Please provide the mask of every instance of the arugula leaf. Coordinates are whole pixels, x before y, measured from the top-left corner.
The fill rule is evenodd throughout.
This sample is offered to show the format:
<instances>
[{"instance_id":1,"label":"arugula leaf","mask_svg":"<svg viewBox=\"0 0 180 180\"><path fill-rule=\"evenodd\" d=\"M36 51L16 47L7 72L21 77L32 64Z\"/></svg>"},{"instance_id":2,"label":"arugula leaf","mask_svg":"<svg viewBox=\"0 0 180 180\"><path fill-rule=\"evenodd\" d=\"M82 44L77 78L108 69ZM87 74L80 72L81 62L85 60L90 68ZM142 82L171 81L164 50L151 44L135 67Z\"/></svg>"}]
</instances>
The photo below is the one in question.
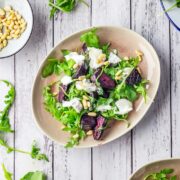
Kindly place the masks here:
<instances>
[{"instance_id":1,"label":"arugula leaf","mask_svg":"<svg viewBox=\"0 0 180 180\"><path fill-rule=\"evenodd\" d=\"M83 0L56 0L54 4L53 0L49 0L49 6L51 7L50 14L50 18L52 18L57 11L61 11L67 13L71 12L79 2L81 2L88 6L90 6Z\"/></svg>"},{"instance_id":2,"label":"arugula leaf","mask_svg":"<svg viewBox=\"0 0 180 180\"><path fill-rule=\"evenodd\" d=\"M99 38L96 33L97 29L95 28L91 29L93 30L87 32L82 35L81 34L80 40L81 42L86 43L87 46L90 47L100 48L100 45Z\"/></svg>"},{"instance_id":3,"label":"arugula leaf","mask_svg":"<svg viewBox=\"0 0 180 180\"><path fill-rule=\"evenodd\" d=\"M43 67L42 72L42 77L45 78L48 76L52 75L53 74L59 75L64 72L65 74L70 75L71 75L72 72L71 71L72 68L75 63L74 60L64 61L60 61L56 59L48 59L48 60L47 64Z\"/></svg>"},{"instance_id":4,"label":"arugula leaf","mask_svg":"<svg viewBox=\"0 0 180 180\"><path fill-rule=\"evenodd\" d=\"M165 10L165 12L168 12L172 10L177 7L178 8L180 8L180 0L176 0L176 4L175 2L172 6Z\"/></svg>"},{"instance_id":5,"label":"arugula leaf","mask_svg":"<svg viewBox=\"0 0 180 180\"><path fill-rule=\"evenodd\" d=\"M61 50L61 51L64 57L65 56L67 55L70 54L71 51L67 50L68 49L65 49Z\"/></svg>"},{"instance_id":6,"label":"arugula leaf","mask_svg":"<svg viewBox=\"0 0 180 180\"><path fill-rule=\"evenodd\" d=\"M33 143L31 152L29 152L22 150L17 149L8 145L6 141L1 137L0 140L0 145L6 148L7 152L7 153L16 152L17 152L30 155L32 159L43 160L48 161L48 159L46 155L45 154L41 154L40 151L40 150L35 143L34 141Z\"/></svg>"},{"instance_id":7,"label":"arugula leaf","mask_svg":"<svg viewBox=\"0 0 180 180\"><path fill-rule=\"evenodd\" d=\"M29 172L20 179L21 180L46 180L46 177L44 173L40 171L35 171L37 172Z\"/></svg>"},{"instance_id":8,"label":"arugula leaf","mask_svg":"<svg viewBox=\"0 0 180 180\"><path fill-rule=\"evenodd\" d=\"M5 99L4 101L6 105L4 109L1 111L0 112L0 131L7 132L13 132L13 130L11 128L9 117L8 118L9 111L14 101L15 97L15 89L13 85L9 82L5 80L0 80L0 82L3 82L4 83L10 88L6 96L5 95Z\"/></svg>"},{"instance_id":9,"label":"arugula leaf","mask_svg":"<svg viewBox=\"0 0 180 180\"><path fill-rule=\"evenodd\" d=\"M7 169L6 169L4 164L2 164L2 168L4 173L4 176L6 180L12 180L12 173L8 172Z\"/></svg>"},{"instance_id":10,"label":"arugula leaf","mask_svg":"<svg viewBox=\"0 0 180 180\"><path fill-rule=\"evenodd\" d=\"M172 174L174 171L173 169L164 169L160 171L160 172L148 174L148 175L144 177L144 180L176 180L177 178L177 176L173 176L168 178L168 175Z\"/></svg>"},{"instance_id":11,"label":"arugula leaf","mask_svg":"<svg viewBox=\"0 0 180 180\"><path fill-rule=\"evenodd\" d=\"M107 43L103 45L101 49L102 49L103 53L106 54L107 59L108 58L110 53L109 48L111 44L109 43Z\"/></svg>"}]
</instances>

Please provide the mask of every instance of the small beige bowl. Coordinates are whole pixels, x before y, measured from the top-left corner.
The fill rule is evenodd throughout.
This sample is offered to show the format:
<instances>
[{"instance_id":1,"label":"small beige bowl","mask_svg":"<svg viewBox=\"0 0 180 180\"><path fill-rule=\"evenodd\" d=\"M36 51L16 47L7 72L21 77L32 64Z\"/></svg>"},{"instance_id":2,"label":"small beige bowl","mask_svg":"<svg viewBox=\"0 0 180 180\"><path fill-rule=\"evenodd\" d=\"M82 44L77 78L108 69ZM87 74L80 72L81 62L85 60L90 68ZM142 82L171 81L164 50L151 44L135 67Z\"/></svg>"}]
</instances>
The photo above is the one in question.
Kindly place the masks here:
<instances>
[{"instance_id":1,"label":"small beige bowl","mask_svg":"<svg viewBox=\"0 0 180 180\"><path fill-rule=\"evenodd\" d=\"M163 169L168 169L166 168L174 169L174 173L171 175L177 175L178 178L176 179L179 180L180 178L180 159L165 159L167 160L162 160L153 162L146 165L136 171L129 179L130 180L143 180L145 176L146 177L149 174L158 172Z\"/></svg>"},{"instance_id":2,"label":"small beige bowl","mask_svg":"<svg viewBox=\"0 0 180 180\"><path fill-rule=\"evenodd\" d=\"M106 132L104 139L100 141L95 141L92 136L85 139L85 140L80 142L78 148L84 148L97 146L105 144L120 137L129 131L139 123L149 108L154 99L158 89L160 78L160 66L158 57L155 51L151 45L142 37L136 33L130 30L125 28L117 27L104 26L102 27L97 27L98 31L97 31L101 41L101 43L110 42L112 48L116 48L119 52L119 56L136 56L135 50L139 50L144 53L144 57L140 67L144 78L145 76L151 82L148 91L149 100L146 104L141 96L136 102L134 106L135 110L130 114L128 120L131 124L128 129L126 124L122 122L114 122L111 128L109 128ZM42 90L44 86L48 83L53 80L54 76L46 79L41 78L41 72L42 68L50 57L62 58L61 49L67 49L71 50L81 48L82 44L80 41L80 36L85 32L90 30L91 28L85 30L78 32L66 38L57 45L44 60L36 76L33 88L32 97L32 104L33 112L35 117L35 121L39 128L50 138L54 140L63 145L67 142L69 135L68 133L61 130L61 123L52 118L52 117L45 109L43 103Z\"/></svg>"}]
</instances>

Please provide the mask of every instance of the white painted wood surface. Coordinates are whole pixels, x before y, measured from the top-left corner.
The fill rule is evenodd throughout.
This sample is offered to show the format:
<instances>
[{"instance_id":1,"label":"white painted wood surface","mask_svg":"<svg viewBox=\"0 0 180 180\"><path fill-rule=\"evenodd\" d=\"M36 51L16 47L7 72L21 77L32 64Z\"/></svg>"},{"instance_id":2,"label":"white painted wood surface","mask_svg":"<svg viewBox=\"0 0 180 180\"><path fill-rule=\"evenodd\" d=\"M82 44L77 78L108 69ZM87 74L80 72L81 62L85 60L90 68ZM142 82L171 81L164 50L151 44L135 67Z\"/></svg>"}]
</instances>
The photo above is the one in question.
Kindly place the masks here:
<instances>
[{"instance_id":1,"label":"white painted wood surface","mask_svg":"<svg viewBox=\"0 0 180 180\"><path fill-rule=\"evenodd\" d=\"M48 154L50 162L37 162L26 156L18 153L7 155L3 148L0 147L0 163L4 162L6 166L14 175L14 180L19 180L27 171L36 170L43 170L48 176L48 180L128 180L129 175L138 168L149 161L163 158L176 157L180 156L180 132L179 134L180 124L179 120L180 112L180 73L180 33L172 26L170 26L166 17L160 14L162 11L160 5L159 0L128 0L88 0L90 7L88 8L81 3L72 14L64 14L60 13L54 20L49 20L49 9L46 1L42 1L30 0L34 14L34 28L30 40L24 49L16 55L5 59L0 60L0 79L7 79L15 85L17 94L15 103L10 113L11 123L15 130L15 134L9 134L5 137L11 145L21 149L30 150L32 141L36 139L43 152ZM161 83L157 97L154 103L142 122L131 132L119 139L106 145L92 149L79 149L67 150L43 136L35 125L31 109L31 90L34 77L40 64L43 59L53 46L66 36L81 29L91 26L92 25L112 25L123 26L131 28L142 35L152 43L160 57L162 74ZM3 175L0 167L0 180L3 180Z\"/></svg>"}]
</instances>

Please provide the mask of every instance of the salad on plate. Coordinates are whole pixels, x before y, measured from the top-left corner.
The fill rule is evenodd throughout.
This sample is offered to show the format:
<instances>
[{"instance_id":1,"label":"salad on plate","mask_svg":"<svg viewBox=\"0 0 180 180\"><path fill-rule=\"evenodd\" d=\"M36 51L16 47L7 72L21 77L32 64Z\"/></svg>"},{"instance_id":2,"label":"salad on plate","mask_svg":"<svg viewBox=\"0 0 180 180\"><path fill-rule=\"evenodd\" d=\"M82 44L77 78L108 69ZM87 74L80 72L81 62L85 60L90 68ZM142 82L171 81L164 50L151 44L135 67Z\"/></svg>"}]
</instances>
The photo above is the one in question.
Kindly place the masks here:
<instances>
[{"instance_id":1,"label":"salad on plate","mask_svg":"<svg viewBox=\"0 0 180 180\"><path fill-rule=\"evenodd\" d=\"M78 145L81 139L82 141L87 136L93 136L94 140L100 141L104 136L104 132L108 128L111 121L124 121L129 127L128 119L128 115L134 108L134 102L142 95L145 101L147 100L147 88L148 80L143 77L139 66L143 58L143 53L137 50L136 52L137 56L135 57L121 57L121 56L116 49L112 49L110 42L103 44L100 43L100 39L97 34L97 29L93 28L92 30L81 35L80 40L82 43L82 48L75 51L62 49L63 59L49 58L42 70L42 77L47 78L50 76L55 76L56 80L46 85L43 90L43 98L45 109L57 120L61 122L63 131L70 133L70 138L65 147L72 147Z\"/></svg>"}]
</instances>

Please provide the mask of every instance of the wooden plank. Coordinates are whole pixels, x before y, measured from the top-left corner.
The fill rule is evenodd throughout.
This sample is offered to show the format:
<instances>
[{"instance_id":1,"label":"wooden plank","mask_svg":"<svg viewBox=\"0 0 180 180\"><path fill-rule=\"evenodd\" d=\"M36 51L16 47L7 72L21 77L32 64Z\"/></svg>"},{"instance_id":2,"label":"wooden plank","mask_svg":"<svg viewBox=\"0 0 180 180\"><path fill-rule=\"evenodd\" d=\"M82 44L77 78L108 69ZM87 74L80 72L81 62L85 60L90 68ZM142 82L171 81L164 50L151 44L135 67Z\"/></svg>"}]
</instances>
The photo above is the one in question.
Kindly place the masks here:
<instances>
[{"instance_id":1,"label":"wooden plank","mask_svg":"<svg viewBox=\"0 0 180 180\"><path fill-rule=\"evenodd\" d=\"M131 172L131 133L129 133L124 136L111 143L108 144L101 147L94 148L93 151L93 179L96 180L102 179L105 180L113 179L114 180L120 180L118 179L127 180ZM92 8L92 24L93 26L100 25L114 25L121 26L130 27L130 1L122 0L110 0L112 1L104 0L100 0L96 1L93 1Z\"/></svg>"},{"instance_id":2,"label":"wooden plank","mask_svg":"<svg viewBox=\"0 0 180 180\"><path fill-rule=\"evenodd\" d=\"M7 80L13 84L14 84L14 56L11 57L3 59L0 59L0 79L3 80ZM5 149L2 147L0 147L0 179L4 179L4 176L2 172L1 164L3 163L10 172L14 173L14 163L12 163L14 160L14 154L7 154ZM12 133L7 133L9 134L4 134L5 139L7 140L9 144L13 146L14 144L14 134ZM13 130L14 128L14 106L13 106L10 111L9 118L10 116L10 122ZM0 93L5 95L7 91L6 90L8 89L0 89ZM1 104L2 106L2 99L0 99ZM2 107L0 105L0 111Z\"/></svg>"},{"instance_id":3,"label":"wooden plank","mask_svg":"<svg viewBox=\"0 0 180 180\"><path fill-rule=\"evenodd\" d=\"M47 8L47 4L42 1L31 0L31 4L33 9L34 15L34 26L33 33L30 40L26 46L21 52L16 55L15 60L15 70L16 86L17 96L16 100L15 131L16 129L15 138L15 144L16 148L24 149L30 151L33 140L36 140L40 147L43 152L48 155L50 161L49 163L35 160L33 160L25 155L17 153L15 155L15 179L19 180L23 175L29 171L42 170L48 175L48 179L52 179L52 143L47 137L43 136L39 130L36 126L34 122L34 118L31 109L31 91L34 79L40 64L52 47L52 21L49 20L49 16Z\"/></svg>"},{"instance_id":4,"label":"wooden plank","mask_svg":"<svg viewBox=\"0 0 180 180\"><path fill-rule=\"evenodd\" d=\"M169 56L170 58L169 49L169 24L167 18L164 16L159 16L162 11L159 0L150 0L144 1L138 0L132 0L132 28L143 36L150 41L155 48L160 58L161 68L161 81L157 97L151 108L143 120L133 131L133 170L135 170L144 164L150 161L169 157L171 153L170 120L170 63Z\"/></svg>"},{"instance_id":5,"label":"wooden plank","mask_svg":"<svg viewBox=\"0 0 180 180\"><path fill-rule=\"evenodd\" d=\"M180 46L180 35L178 31L172 25L171 27L171 97L172 113L171 111L172 119L172 156L175 157L179 157L180 155L179 149L180 145L180 133L179 128L180 130L180 123L179 119L180 113L180 93L179 95L180 87L180 77L179 73L180 67L180 61L179 63L180 57L180 50L179 52Z\"/></svg>"},{"instance_id":6,"label":"wooden plank","mask_svg":"<svg viewBox=\"0 0 180 180\"><path fill-rule=\"evenodd\" d=\"M76 179L90 180L91 178L91 150L89 149L76 149L68 150L56 143L54 143L54 179L56 180L60 178L62 180L78 180ZM54 43L57 44L60 40L74 32L90 26L90 8L88 8L82 4L79 4L75 11L69 14L58 14L58 15L55 20L54 25ZM90 4L91 6L90 1L86 1Z\"/></svg>"}]
</instances>

